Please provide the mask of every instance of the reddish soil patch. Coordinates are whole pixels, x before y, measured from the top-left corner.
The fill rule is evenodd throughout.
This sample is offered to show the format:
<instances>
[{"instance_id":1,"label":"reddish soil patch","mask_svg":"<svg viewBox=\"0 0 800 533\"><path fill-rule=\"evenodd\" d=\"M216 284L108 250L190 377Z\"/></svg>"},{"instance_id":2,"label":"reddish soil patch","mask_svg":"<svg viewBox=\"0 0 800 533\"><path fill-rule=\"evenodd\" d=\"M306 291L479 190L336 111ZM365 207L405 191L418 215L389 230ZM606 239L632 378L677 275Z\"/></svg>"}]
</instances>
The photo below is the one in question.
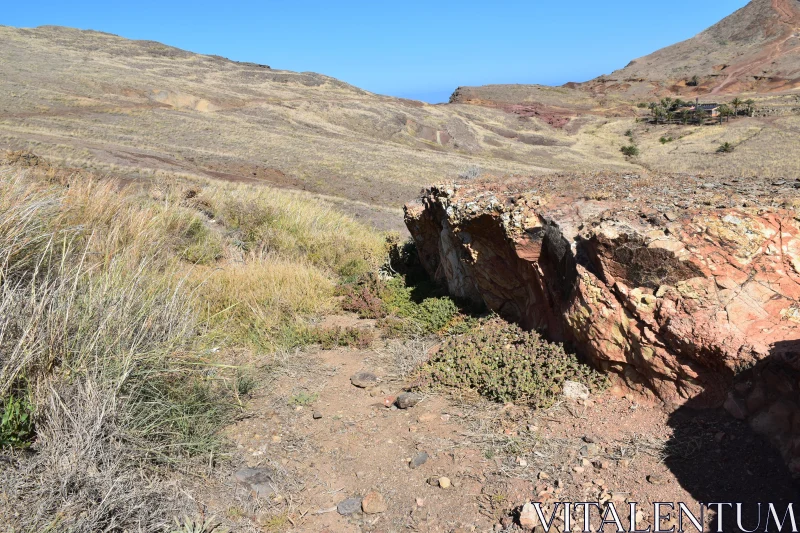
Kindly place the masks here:
<instances>
[{"instance_id":1,"label":"reddish soil patch","mask_svg":"<svg viewBox=\"0 0 800 533\"><path fill-rule=\"evenodd\" d=\"M405 383L384 348L371 351L339 350L290 355L292 363L257 393L240 421L230 427L229 436L236 446L234 463L191 491L206 512L246 531L358 532L422 531L427 532L481 531L523 531L512 519L526 501L598 501L608 496L623 511L629 501L638 501L648 523L652 523L652 502L685 502L694 510L700 501L769 502L788 502L795 496L782 460L743 424L718 411L682 411L669 414L659 405L644 402L643 398L615 389L585 401L565 401L546 412L460 399L432 393L411 409L386 408L384 399L400 392ZM261 499L233 480L232 471L246 466L274 468L282 472L273 495ZM363 497L377 490L388 504L385 513L340 515L335 507L346 499ZM353 387L349 377L361 371L370 371L382 379L373 391ZM424 464L412 469L408 462L423 452L430 456ZM428 480L448 477L453 485L445 490Z\"/></svg>"}]
</instances>

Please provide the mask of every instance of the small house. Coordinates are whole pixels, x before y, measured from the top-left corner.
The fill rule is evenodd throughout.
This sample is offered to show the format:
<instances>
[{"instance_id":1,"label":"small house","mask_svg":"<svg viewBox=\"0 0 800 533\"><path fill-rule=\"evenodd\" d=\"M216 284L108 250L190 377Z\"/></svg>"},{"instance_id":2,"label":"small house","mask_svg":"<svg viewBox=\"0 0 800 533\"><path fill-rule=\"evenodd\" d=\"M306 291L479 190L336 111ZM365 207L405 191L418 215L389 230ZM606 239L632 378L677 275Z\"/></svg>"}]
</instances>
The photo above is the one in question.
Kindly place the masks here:
<instances>
[{"instance_id":1,"label":"small house","mask_svg":"<svg viewBox=\"0 0 800 533\"><path fill-rule=\"evenodd\" d=\"M718 117L720 113L720 104L716 103L706 103L704 104L699 104L699 109L707 113L712 117Z\"/></svg>"}]
</instances>

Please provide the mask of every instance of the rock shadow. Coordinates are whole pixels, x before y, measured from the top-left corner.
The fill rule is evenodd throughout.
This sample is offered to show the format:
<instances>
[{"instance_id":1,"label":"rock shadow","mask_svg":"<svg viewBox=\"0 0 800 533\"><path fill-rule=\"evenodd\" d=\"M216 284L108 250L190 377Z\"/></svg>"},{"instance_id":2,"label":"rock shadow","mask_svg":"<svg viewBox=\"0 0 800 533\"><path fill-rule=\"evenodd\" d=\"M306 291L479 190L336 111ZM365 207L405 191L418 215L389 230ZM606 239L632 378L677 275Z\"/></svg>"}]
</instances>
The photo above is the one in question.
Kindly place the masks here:
<instances>
[{"instance_id":1,"label":"rock shadow","mask_svg":"<svg viewBox=\"0 0 800 533\"><path fill-rule=\"evenodd\" d=\"M667 421L674 433L668 443L665 463L683 487L699 502L732 502L734 507L724 507L722 514L723 531L765 530L769 503L773 503L781 518L789 503L794 503L796 520L800 526L800 484L790 471L791 454L800 452L794 444L800 431L800 368L800 341L777 342L769 357L737 375L724 408L696 409L692 405L702 405L705 400L702 396L673 412ZM737 522L735 503L742 503L742 529ZM713 521L711 531L716 531L717 517L712 511ZM780 531L771 520L769 531ZM782 531L792 531L788 520Z\"/></svg>"}]
</instances>

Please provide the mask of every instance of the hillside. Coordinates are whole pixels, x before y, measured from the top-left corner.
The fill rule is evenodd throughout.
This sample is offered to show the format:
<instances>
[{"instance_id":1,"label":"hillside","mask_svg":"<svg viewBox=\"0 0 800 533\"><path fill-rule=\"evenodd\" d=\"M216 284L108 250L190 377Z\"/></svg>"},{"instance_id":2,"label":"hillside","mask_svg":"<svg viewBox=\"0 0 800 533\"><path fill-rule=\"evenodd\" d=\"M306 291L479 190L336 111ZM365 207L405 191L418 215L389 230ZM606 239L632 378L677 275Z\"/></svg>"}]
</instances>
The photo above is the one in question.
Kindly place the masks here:
<instances>
[{"instance_id":1,"label":"hillside","mask_svg":"<svg viewBox=\"0 0 800 533\"><path fill-rule=\"evenodd\" d=\"M719 94L784 91L800 88L800 3L795 0L752 0L749 4L691 39L673 45L631 62L628 66L600 79L589 82L588 86L594 88L599 84L623 84L616 89L639 94L645 87L652 91L668 90L675 93ZM700 84L694 87L686 85L696 75Z\"/></svg>"},{"instance_id":2,"label":"hillside","mask_svg":"<svg viewBox=\"0 0 800 533\"><path fill-rule=\"evenodd\" d=\"M437 106L372 94L324 75L274 70L269 67L191 53L154 42L134 41L103 33L56 27L29 29L0 27L0 149L29 149L53 161L133 178L174 175L187 175L241 181L256 181L347 199L348 210L365 209L352 201L394 209L394 220L400 221L398 207L433 178L455 175L472 165L498 175L582 168L588 163L605 168L631 168L610 144L555 129L537 119L524 119L493 109L462 106Z\"/></svg>"},{"instance_id":3,"label":"hillside","mask_svg":"<svg viewBox=\"0 0 800 533\"><path fill-rule=\"evenodd\" d=\"M620 113L619 107L657 96L674 95L693 96L784 92L800 88L800 3L795 0L752 0L749 4L692 38L631 61L626 67L584 83L567 83L562 89L571 96L561 104L588 99L607 108L603 114ZM554 89L533 85L462 87L453 95L452 102L489 101L520 104L534 102L549 106L547 92ZM580 105L576 109L583 112L585 105Z\"/></svg>"}]
</instances>

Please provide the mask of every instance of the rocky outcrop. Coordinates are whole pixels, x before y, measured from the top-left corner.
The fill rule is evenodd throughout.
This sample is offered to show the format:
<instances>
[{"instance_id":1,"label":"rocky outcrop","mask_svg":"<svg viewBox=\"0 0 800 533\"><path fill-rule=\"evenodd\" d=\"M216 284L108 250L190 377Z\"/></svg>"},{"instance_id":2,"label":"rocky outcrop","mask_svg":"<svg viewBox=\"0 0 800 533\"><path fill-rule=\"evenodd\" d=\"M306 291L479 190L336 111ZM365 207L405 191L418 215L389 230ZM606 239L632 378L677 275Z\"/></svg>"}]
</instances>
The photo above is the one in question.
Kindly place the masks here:
<instances>
[{"instance_id":1,"label":"rocky outcrop","mask_svg":"<svg viewBox=\"0 0 800 533\"><path fill-rule=\"evenodd\" d=\"M699 407L723 404L736 375L769 358L779 361L797 356L791 348L800 335L800 229L795 208L798 195L794 180L725 181L691 176L592 176L551 176L495 183L447 184L427 189L420 200L406 206L406 223L416 243L421 261L431 276L447 285L453 296L483 303L505 318L541 332L554 341L565 342L602 369L617 374L628 386L653 395L674 406L689 402Z\"/></svg>"}]
</instances>

